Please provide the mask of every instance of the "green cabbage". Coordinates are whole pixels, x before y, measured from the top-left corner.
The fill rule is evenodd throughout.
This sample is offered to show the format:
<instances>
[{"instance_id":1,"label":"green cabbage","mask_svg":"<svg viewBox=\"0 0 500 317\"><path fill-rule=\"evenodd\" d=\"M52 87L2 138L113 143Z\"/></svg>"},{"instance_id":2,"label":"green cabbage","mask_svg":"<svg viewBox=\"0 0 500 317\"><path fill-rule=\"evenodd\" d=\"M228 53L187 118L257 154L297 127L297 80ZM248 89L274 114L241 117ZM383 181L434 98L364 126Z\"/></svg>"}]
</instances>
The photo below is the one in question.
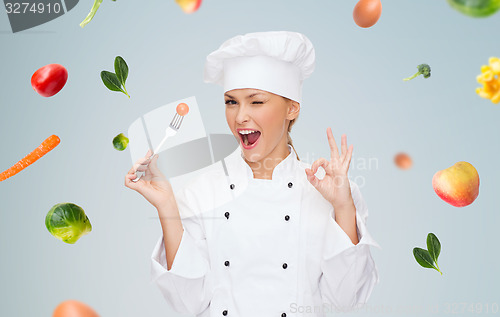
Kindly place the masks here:
<instances>
[{"instance_id":1,"label":"green cabbage","mask_svg":"<svg viewBox=\"0 0 500 317\"><path fill-rule=\"evenodd\" d=\"M50 233L55 237L67 243L74 244L78 239L92 230L91 224L83 209L79 206L72 203L61 203L53 206L46 216L45 224Z\"/></svg>"},{"instance_id":2,"label":"green cabbage","mask_svg":"<svg viewBox=\"0 0 500 317\"><path fill-rule=\"evenodd\" d=\"M489 16L493 14L500 9L500 0L448 0L449 5L458 11L468 16L475 17L485 17Z\"/></svg>"}]
</instances>

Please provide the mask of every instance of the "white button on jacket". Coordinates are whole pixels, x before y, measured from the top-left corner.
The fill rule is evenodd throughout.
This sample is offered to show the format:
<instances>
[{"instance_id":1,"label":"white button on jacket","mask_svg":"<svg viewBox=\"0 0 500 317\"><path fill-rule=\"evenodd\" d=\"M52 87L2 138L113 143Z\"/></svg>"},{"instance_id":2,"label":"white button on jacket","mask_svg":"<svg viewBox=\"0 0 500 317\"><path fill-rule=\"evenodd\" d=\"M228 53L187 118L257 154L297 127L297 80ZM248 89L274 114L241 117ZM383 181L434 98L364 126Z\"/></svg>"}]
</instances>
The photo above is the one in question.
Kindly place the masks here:
<instances>
[{"instance_id":1,"label":"white button on jacket","mask_svg":"<svg viewBox=\"0 0 500 317\"><path fill-rule=\"evenodd\" d=\"M175 311L198 316L278 317L291 316L324 316L328 312L365 303L379 279L377 269L371 255L369 246L380 247L371 237L366 227L368 211L357 185L351 181L351 190L356 209L357 228L359 243L355 246L348 236L335 221L333 207L307 180L305 170L310 164L299 161L292 147L288 146L291 153L274 168L272 180L254 179L252 170L243 158L239 147L231 154L192 181L175 195L181 216L184 232L171 269L167 270L163 236L158 240L152 255L152 278Z\"/></svg>"}]
</instances>

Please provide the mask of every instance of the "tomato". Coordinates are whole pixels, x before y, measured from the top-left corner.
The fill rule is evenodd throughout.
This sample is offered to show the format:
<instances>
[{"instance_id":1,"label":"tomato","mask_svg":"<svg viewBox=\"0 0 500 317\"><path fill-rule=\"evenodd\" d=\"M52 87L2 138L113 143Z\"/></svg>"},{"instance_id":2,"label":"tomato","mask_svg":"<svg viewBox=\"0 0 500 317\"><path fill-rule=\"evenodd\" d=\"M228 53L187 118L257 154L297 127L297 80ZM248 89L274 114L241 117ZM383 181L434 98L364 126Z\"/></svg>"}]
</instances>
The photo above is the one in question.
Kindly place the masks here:
<instances>
[{"instance_id":1,"label":"tomato","mask_svg":"<svg viewBox=\"0 0 500 317\"><path fill-rule=\"evenodd\" d=\"M32 76L31 79L31 84L34 90L42 96L45 97L49 97L54 95L58 93L64 86L66 82L68 77L68 73L65 67L61 65L57 64L49 64L38 69Z\"/></svg>"},{"instance_id":2,"label":"tomato","mask_svg":"<svg viewBox=\"0 0 500 317\"><path fill-rule=\"evenodd\" d=\"M189 109L188 105L184 103L179 103L176 108L176 112L181 116L185 116L189 111Z\"/></svg>"}]
</instances>

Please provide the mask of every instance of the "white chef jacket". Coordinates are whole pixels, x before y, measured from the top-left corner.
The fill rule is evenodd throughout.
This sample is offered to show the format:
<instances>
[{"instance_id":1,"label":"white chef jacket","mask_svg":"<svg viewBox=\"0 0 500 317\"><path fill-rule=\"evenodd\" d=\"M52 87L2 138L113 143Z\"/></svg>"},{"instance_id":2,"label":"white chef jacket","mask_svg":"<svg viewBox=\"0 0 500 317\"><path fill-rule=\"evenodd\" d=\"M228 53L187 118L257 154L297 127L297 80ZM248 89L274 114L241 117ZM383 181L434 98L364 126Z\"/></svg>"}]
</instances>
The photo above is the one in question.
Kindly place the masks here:
<instances>
[{"instance_id":1,"label":"white chef jacket","mask_svg":"<svg viewBox=\"0 0 500 317\"><path fill-rule=\"evenodd\" d=\"M299 161L292 147L288 146L291 153L274 168L272 180L254 179L252 170L244 160L240 148L192 181L175 195L184 229L181 241L170 271L167 267L163 235L159 238L152 255L152 282L156 283L167 301L175 311L200 317L215 316L261 317L322 316L328 313L366 303L375 284L379 282L378 272L371 255L369 246L380 247L368 233L366 225L368 211L357 184L350 182L351 191L356 210L356 220L359 243L355 245L334 219L334 208L307 180L305 170L310 164Z\"/></svg>"}]
</instances>

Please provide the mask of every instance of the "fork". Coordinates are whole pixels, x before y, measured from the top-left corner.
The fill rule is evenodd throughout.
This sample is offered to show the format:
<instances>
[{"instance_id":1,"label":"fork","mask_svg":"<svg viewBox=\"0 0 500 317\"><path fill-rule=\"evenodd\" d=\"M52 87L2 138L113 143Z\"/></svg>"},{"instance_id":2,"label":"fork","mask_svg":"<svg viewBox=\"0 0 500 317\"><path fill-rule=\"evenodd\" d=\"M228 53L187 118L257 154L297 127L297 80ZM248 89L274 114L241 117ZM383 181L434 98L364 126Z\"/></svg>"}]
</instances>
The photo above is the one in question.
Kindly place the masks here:
<instances>
[{"instance_id":1,"label":"fork","mask_svg":"<svg viewBox=\"0 0 500 317\"><path fill-rule=\"evenodd\" d=\"M176 113L173 118L171 122L165 131L165 136L156 148L149 158L150 159L158 152L168 138L175 135L180 127L184 117ZM145 172L136 172L136 178L132 181L136 182L143 176L145 175Z\"/></svg>"}]
</instances>

